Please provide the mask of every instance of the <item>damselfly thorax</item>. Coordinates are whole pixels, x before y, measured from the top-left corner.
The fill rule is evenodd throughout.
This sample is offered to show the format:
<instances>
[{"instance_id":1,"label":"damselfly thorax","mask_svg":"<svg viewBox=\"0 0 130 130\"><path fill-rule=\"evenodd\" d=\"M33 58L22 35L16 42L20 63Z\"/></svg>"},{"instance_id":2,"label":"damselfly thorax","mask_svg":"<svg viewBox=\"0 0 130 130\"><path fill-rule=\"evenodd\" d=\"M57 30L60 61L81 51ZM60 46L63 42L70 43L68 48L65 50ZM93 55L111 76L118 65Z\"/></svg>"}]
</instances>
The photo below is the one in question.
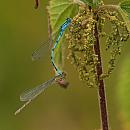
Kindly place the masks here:
<instances>
[{"instance_id":1,"label":"damselfly thorax","mask_svg":"<svg viewBox=\"0 0 130 130\"><path fill-rule=\"evenodd\" d=\"M58 67L55 62L55 49L57 49L57 47L61 38L62 37L64 32L71 23L71 18L67 18L65 22L60 26L59 33L58 33L55 41L52 47L51 52L51 62L56 73L56 75L47 81L39 85L32 89L26 91L20 95L20 99L21 101L25 101L26 103L20 108L15 112L15 116L17 114L24 108L33 100L39 95L47 88L53 84L54 83L58 84L59 85L64 88L68 88L66 87L70 84L66 81L65 76L66 78L66 73L62 72ZM40 48L39 48L35 51L33 52L32 57L33 60L36 60L40 58L43 51L42 51L44 47L44 44L42 44ZM36 1L36 7L38 7L38 0L34 0ZM48 42L49 44L51 40L52 42L52 39L51 38Z\"/></svg>"},{"instance_id":2,"label":"damselfly thorax","mask_svg":"<svg viewBox=\"0 0 130 130\"><path fill-rule=\"evenodd\" d=\"M61 73L63 74L63 77L59 77L55 79L55 82L59 85L64 88L67 88L69 84L69 83L66 79L66 73L65 72Z\"/></svg>"}]
</instances>

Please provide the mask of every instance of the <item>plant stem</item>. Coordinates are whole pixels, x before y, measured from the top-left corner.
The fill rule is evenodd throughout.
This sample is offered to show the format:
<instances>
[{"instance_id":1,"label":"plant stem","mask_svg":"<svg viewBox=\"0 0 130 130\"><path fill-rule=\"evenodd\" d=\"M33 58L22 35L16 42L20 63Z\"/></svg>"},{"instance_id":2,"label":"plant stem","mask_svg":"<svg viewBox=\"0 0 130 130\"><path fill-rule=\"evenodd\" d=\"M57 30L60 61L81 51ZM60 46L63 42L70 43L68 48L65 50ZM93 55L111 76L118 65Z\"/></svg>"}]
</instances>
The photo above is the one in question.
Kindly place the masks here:
<instances>
[{"instance_id":1,"label":"plant stem","mask_svg":"<svg viewBox=\"0 0 130 130\"><path fill-rule=\"evenodd\" d=\"M114 10L118 10L119 6L120 5L104 5L100 6L97 10L97 11L102 10L106 10L107 9L108 10L113 9Z\"/></svg>"},{"instance_id":2,"label":"plant stem","mask_svg":"<svg viewBox=\"0 0 130 130\"><path fill-rule=\"evenodd\" d=\"M95 40L94 49L95 53L98 57L98 59L99 63L97 64L96 68L98 79L99 84L98 87L99 104L100 112L101 120L102 130L109 130L108 120L107 105L105 94L105 87L103 79L101 81L100 76L101 75L103 71L101 57L100 50L99 37L97 23L95 23L94 32ZM94 16L96 21L98 21L98 16L95 14Z\"/></svg>"},{"instance_id":3,"label":"plant stem","mask_svg":"<svg viewBox=\"0 0 130 130\"><path fill-rule=\"evenodd\" d=\"M35 0L35 9L37 9L39 5L39 0Z\"/></svg>"}]
</instances>

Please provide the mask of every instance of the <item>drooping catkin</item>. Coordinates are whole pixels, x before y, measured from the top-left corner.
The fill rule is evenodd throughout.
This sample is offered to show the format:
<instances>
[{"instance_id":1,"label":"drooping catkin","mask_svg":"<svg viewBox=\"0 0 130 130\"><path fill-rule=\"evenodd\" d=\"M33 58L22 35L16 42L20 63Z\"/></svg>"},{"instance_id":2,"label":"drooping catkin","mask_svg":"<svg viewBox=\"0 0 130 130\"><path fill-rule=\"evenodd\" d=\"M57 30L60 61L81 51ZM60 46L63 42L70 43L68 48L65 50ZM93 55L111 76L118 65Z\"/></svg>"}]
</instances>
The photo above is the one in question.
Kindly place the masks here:
<instances>
[{"instance_id":1,"label":"drooping catkin","mask_svg":"<svg viewBox=\"0 0 130 130\"><path fill-rule=\"evenodd\" d=\"M95 54L94 49L95 40L94 33L94 26L96 22L98 27L99 38L105 37L106 41L106 48L102 48L108 53L107 51L110 50L110 57L108 61L108 63L107 70L100 75L100 79L104 78L109 77L116 65L115 64L117 57L121 53L121 49L125 41L127 41L129 37L129 33L126 26L124 22L121 21L118 15L118 13L106 10L103 12L98 11L98 21L93 20L93 14L94 13L89 10L85 9L80 9L79 13L74 17L71 24L69 28L69 32L66 36L67 41L69 50L68 59L70 59L72 64L74 65L79 73L79 78L82 80L86 81L87 86L90 87L97 86L99 82L97 76L97 72L96 67L98 63L98 56ZM110 22L111 28L111 32L109 33L104 32L105 22Z\"/></svg>"}]
</instances>

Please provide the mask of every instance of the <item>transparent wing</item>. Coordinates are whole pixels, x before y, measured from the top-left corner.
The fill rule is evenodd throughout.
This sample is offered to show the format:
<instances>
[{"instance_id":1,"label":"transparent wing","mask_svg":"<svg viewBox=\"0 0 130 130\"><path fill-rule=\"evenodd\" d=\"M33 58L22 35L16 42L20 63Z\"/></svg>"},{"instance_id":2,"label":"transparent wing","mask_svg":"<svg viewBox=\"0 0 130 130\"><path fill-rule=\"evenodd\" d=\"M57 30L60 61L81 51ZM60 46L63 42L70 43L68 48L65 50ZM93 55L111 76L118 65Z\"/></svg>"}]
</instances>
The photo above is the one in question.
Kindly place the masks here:
<instances>
[{"instance_id":1,"label":"transparent wing","mask_svg":"<svg viewBox=\"0 0 130 130\"><path fill-rule=\"evenodd\" d=\"M57 75L52 78L46 82L32 89L25 92L20 95L20 99L21 101L25 101L27 102L23 104L14 114L16 115L22 111L28 104L30 104L33 99L34 99L40 94L48 87L50 86L48 85L50 85L54 82L57 77L61 77L64 78L64 77L63 73L62 75Z\"/></svg>"},{"instance_id":2,"label":"transparent wing","mask_svg":"<svg viewBox=\"0 0 130 130\"><path fill-rule=\"evenodd\" d=\"M59 29L53 36L52 35L50 39L49 37L49 40L45 42L37 49L32 53L32 57L31 55L33 61L40 59L45 53L46 51L50 49L53 43L53 41L54 43L56 39L59 32ZM46 48L47 47L49 48Z\"/></svg>"},{"instance_id":3,"label":"transparent wing","mask_svg":"<svg viewBox=\"0 0 130 130\"><path fill-rule=\"evenodd\" d=\"M33 100L35 98L44 91L47 87L53 83L53 81L55 81L56 76L52 78L46 82L32 89L26 91L20 95L20 100L22 101L26 101Z\"/></svg>"},{"instance_id":4,"label":"transparent wing","mask_svg":"<svg viewBox=\"0 0 130 130\"><path fill-rule=\"evenodd\" d=\"M49 50L49 46L52 41L50 38L48 41L44 43L32 53L32 57L31 55L33 61L40 59L47 50ZM48 47L48 48L47 49L47 47Z\"/></svg>"}]
</instances>

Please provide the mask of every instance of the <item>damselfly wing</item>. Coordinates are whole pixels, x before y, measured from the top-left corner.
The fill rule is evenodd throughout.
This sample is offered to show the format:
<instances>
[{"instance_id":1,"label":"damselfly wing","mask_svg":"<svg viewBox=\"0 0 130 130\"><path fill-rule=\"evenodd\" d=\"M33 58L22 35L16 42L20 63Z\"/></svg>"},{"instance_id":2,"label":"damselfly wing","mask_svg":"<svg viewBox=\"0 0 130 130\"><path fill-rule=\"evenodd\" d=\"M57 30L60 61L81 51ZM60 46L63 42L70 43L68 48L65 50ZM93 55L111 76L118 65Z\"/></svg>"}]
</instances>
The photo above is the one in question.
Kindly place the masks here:
<instances>
[{"instance_id":1,"label":"damselfly wing","mask_svg":"<svg viewBox=\"0 0 130 130\"><path fill-rule=\"evenodd\" d=\"M20 111L21 113L21 110L27 106L30 102L43 92L43 91L54 83L55 83L55 82L59 77L63 77L65 75L57 75L55 76L49 80L40 85L39 85L36 87L32 89L26 91L20 95L20 101L26 101L26 103L15 112L15 115L19 113Z\"/></svg>"}]
</instances>

